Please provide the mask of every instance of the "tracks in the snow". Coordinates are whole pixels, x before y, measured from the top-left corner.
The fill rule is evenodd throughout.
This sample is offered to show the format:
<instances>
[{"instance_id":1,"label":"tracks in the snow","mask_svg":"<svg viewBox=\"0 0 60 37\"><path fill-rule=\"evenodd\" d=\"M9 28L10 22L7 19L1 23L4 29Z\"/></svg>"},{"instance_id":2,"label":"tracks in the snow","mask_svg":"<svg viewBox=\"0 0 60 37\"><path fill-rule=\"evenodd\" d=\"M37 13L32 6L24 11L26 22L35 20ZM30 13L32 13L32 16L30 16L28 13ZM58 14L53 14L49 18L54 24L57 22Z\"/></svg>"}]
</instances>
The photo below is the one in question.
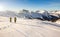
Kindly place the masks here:
<instances>
[{"instance_id":1,"label":"tracks in the snow","mask_svg":"<svg viewBox=\"0 0 60 37\"><path fill-rule=\"evenodd\" d=\"M29 37L29 35L25 32L22 30L18 28L18 29L16 28L16 24L17 26L28 26L28 27L31 26L33 29L38 28L38 29L43 30L47 32L47 30L52 30L52 29L50 29L43 26L43 25L19 24L19 23L9 23L9 25L0 28L1 31L3 29L4 30L4 29L11 28L21 34L24 35L25 37ZM40 35L41 35L42 37L45 37L44 33L39 32ZM36 32L38 33L38 31L35 31ZM45 24L46 24L46 23ZM23 27L22 27L23 28ZM34 30L33 31L34 31ZM28 31L29 32L29 31Z\"/></svg>"},{"instance_id":2,"label":"tracks in the snow","mask_svg":"<svg viewBox=\"0 0 60 37\"><path fill-rule=\"evenodd\" d=\"M29 35L20 29L17 29L13 27L11 28L18 32L25 36L25 37L29 37ZM45 35L44 34L40 32L39 35L40 33L41 37L45 37ZM25 25L28 26L37 27L41 27L39 26L29 25ZM19 25L19 24L18 23L18 25ZM22 28L23 28L23 27L22 26ZM34 30L33 29L33 31L34 31ZM28 32L29 32L29 31L28 30Z\"/></svg>"},{"instance_id":3,"label":"tracks in the snow","mask_svg":"<svg viewBox=\"0 0 60 37\"><path fill-rule=\"evenodd\" d=\"M8 28L12 25L10 23L5 25L4 22L3 24L0 24L0 30L3 30ZM2 25L2 28L1 26Z\"/></svg>"}]
</instances>

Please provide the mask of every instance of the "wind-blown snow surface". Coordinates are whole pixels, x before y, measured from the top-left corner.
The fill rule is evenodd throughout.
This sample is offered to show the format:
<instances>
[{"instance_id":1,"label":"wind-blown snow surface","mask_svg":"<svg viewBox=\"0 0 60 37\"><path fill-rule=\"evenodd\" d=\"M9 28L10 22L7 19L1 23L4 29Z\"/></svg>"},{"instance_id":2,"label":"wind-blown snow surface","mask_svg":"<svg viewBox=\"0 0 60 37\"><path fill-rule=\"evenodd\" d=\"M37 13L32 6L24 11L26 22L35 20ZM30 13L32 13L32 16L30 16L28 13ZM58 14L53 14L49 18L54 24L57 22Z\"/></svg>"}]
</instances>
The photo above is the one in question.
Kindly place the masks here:
<instances>
[{"instance_id":1,"label":"wind-blown snow surface","mask_svg":"<svg viewBox=\"0 0 60 37\"><path fill-rule=\"evenodd\" d=\"M10 24L9 19L8 17L1 17L0 15L0 37L60 37L60 25L58 24L46 21L42 21L34 19L35 20L31 19L33 20L30 19L26 19L20 18L17 19L17 23L11 22Z\"/></svg>"}]
</instances>

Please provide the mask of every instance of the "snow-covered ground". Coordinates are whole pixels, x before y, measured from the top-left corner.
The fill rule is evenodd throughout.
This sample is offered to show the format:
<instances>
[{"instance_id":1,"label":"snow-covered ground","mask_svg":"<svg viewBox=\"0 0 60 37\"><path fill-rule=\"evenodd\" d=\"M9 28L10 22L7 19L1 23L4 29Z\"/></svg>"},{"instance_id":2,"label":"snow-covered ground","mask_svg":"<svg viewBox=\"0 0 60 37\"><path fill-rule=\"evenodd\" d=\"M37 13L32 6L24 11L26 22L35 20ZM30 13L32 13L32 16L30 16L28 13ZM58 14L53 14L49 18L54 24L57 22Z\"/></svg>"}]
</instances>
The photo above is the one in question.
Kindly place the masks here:
<instances>
[{"instance_id":1,"label":"snow-covered ground","mask_svg":"<svg viewBox=\"0 0 60 37\"><path fill-rule=\"evenodd\" d=\"M60 24L60 19L55 22L58 24Z\"/></svg>"},{"instance_id":2,"label":"snow-covered ground","mask_svg":"<svg viewBox=\"0 0 60 37\"><path fill-rule=\"evenodd\" d=\"M9 19L9 17L4 17L0 16L0 37L60 37L60 24L50 22L46 21L44 21L33 19L29 19L17 18L17 23L11 22L10 24Z\"/></svg>"}]
</instances>

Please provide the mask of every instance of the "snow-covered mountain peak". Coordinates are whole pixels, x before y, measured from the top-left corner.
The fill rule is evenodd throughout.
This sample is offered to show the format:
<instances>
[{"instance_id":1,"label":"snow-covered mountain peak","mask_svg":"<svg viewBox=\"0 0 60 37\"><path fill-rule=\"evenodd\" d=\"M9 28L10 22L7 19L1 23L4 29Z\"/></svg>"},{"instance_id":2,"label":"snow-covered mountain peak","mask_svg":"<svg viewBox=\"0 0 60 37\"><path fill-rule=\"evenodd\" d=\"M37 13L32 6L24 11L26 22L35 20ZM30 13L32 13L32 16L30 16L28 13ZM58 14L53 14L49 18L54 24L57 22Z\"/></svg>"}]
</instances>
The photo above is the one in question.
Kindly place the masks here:
<instances>
[{"instance_id":1,"label":"snow-covered mountain peak","mask_svg":"<svg viewBox=\"0 0 60 37\"><path fill-rule=\"evenodd\" d=\"M47 13L49 11L43 10L39 10L38 9L39 13L44 14L42 13Z\"/></svg>"}]
</instances>

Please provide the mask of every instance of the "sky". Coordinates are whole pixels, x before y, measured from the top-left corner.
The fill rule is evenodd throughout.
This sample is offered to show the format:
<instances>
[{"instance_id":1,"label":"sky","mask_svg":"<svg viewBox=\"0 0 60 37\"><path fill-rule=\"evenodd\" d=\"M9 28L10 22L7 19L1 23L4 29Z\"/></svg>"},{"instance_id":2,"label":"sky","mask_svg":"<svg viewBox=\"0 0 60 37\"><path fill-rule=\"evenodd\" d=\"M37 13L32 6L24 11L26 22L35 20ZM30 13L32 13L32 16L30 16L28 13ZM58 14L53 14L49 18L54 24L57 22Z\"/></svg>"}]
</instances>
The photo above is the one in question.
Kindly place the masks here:
<instances>
[{"instance_id":1,"label":"sky","mask_svg":"<svg viewBox=\"0 0 60 37\"><path fill-rule=\"evenodd\" d=\"M38 10L42 9L47 10L60 10L60 0L0 0L0 10L17 10L15 11L23 9L30 10Z\"/></svg>"}]
</instances>

